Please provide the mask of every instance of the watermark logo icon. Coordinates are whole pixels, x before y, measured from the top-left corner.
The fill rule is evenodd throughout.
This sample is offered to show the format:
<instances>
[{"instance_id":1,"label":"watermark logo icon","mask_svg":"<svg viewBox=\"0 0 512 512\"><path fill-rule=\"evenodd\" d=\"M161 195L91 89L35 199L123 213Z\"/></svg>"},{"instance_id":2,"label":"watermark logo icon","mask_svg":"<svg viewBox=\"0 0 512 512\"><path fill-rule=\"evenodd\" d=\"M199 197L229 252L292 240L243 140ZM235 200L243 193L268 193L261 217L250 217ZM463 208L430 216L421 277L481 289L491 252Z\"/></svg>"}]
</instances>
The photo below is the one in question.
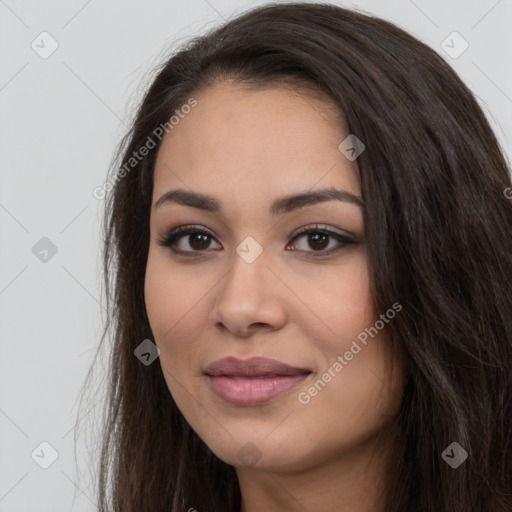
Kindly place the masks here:
<instances>
[{"instance_id":1,"label":"watermark logo icon","mask_svg":"<svg viewBox=\"0 0 512 512\"><path fill-rule=\"evenodd\" d=\"M145 365L148 366L158 358L160 354L160 351L156 345L149 339L145 339L142 343L138 345L134 352L135 356Z\"/></svg>"},{"instance_id":2,"label":"watermark logo icon","mask_svg":"<svg viewBox=\"0 0 512 512\"><path fill-rule=\"evenodd\" d=\"M32 253L43 263L47 263L57 252L57 247L50 239L46 237L42 237L32 248Z\"/></svg>"},{"instance_id":3,"label":"watermark logo icon","mask_svg":"<svg viewBox=\"0 0 512 512\"><path fill-rule=\"evenodd\" d=\"M237 246L236 251L247 263L251 263L255 261L259 257L263 251L262 246L251 236L247 237Z\"/></svg>"},{"instance_id":4,"label":"watermark logo icon","mask_svg":"<svg viewBox=\"0 0 512 512\"><path fill-rule=\"evenodd\" d=\"M339 144L338 149L348 160L353 161L357 159L361 155L365 149L365 145L358 137L353 134L350 134Z\"/></svg>"},{"instance_id":5,"label":"watermark logo icon","mask_svg":"<svg viewBox=\"0 0 512 512\"><path fill-rule=\"evenodd\" d=\"M37 446L31 453L31 458L43 469L47 469L58 459L59 455L56 449L48 442L44 441Z\"/></svg>"},{"instance_id":6,"label":"watermark logo icon","mask_svg":"<svg viewBox=\"0 0 512 512\"><path fill-rule=\"evenodd\" d=\"M454 469L458 468L468 457L468 453L456 442L452 442L442 453L442 458Z\"/></svg>"},{"instance_id":7,"label":"watermark logo icon","mask_svg":"<svg viewBox=\"0 0 512 512\"><path fill-rule=\"evenodd\" d=\"M241 463L247 466L254 466L261 458L262 454L255 444L248 442L237 452L237 456Z\"/></svg>"},{"instance_id":8,"label":"watermark logo icon","mask_svg":"<svg viewBox=\"0 0 512 512\"><path fill-rule=\"evenodd\" d=\"M31 44L31 48L43 59L47 59L58 49L59 45L57 41L52 35L47 32L43 31L33 40Z\"/></svg>"},{"instance_id":9,"label":"watermark logo icon","mask_svg":"<svg viewBox=\"0 0 512 512\"><path fill-rule=\"evenodd\" d=\"M464 39L462 35L456 31L452 31L441 43L441 48L453 59L457 59L467 50L469 46L468 42Z\"/></svg>"}]
</instances>

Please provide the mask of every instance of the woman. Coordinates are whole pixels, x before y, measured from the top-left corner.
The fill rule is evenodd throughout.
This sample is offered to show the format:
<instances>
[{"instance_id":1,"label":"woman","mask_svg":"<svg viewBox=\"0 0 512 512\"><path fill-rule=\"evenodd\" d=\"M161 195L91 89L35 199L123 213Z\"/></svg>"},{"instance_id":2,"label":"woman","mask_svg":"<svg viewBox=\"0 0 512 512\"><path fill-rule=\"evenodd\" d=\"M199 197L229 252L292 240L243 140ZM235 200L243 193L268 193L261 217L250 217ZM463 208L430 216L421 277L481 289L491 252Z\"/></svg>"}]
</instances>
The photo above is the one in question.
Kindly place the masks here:
<instances>
[{"instance_id":1,"label":"woman","mask_svg":"<svg viewBox=\"0 0 512 512\"><path fill-rule=\"evenodd\" d=\"M512 294L512 203L504 192L511 186L510 171L486 119L468 88L434 51L389 22L327 4L296 3L263 6L246 13L190 43L163 64L144 97L131 128L120 146L107 203L104 258L109 316L106 329L113 332L108 403L99 480L100 511L285 511L503 512L512 510L511 428Z\"/></svg>"}]
</instances>

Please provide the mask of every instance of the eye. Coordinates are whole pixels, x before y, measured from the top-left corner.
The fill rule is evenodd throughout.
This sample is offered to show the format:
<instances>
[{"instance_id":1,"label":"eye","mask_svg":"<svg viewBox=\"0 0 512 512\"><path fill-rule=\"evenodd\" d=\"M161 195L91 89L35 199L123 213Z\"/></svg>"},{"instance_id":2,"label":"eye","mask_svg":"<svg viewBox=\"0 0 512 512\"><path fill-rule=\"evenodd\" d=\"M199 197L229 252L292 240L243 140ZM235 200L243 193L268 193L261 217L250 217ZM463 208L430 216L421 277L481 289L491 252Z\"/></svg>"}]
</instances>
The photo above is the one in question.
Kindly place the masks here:
<instances>
[{"instance_id":1,"label":"eye","mask_svg":"<svg viewBox=\"0 0 512 512\"><path fill-rule=\"evenodd\" d=\"M213 239L213 235L208 231L198 226L181 226L171 231L157 241L158 244L169 248L173 253L180 254L187 253L202 252L209 247L210 243L209 239ZM188 244L192 249L192 251L181 248L177 249L173 246L182 239L188 240Z\"/></svg>"},{"instance_id":2,"label":"eye","mask_svg":"<svg viewBox=\"0 0 512 512\"><path fill-rule=\"evenodd\" d=\"M313 248L315 250L311 251L300 249L291 249L304 252L307 257L313 257L326 256L335 253L340 252L345 246L356 243L355 239L347 235L335 232L324 227L320 227L318 224L314 226L301 228L293 237L292 242L300 239L305 238L304 246ZM323 250L334 240L335 241L334 246L327 250ZM319 256L311 253L320 253Z\"/></svg>"},{"instance_id":3,"label":"eye","mask_svg":"<svg viewBox=\"0 0 512 512\"><path fill-rule=\"evenodd\" d=\"M316 257L329 255L341 251L345 246L357 243L352 237L326 229L325 226L321 228L318 224L313 226L301 228L293 237L287 248L296 241L304 238L305 242L304 246L313 248L313 252L306 249L298 249L292 245L292 251L297 251L303 253L309 257ZM156 241L160 245L169 248L172 253L176 254L194 256L206 251L210 246L211 242L214 238L210 232L199 226L182 226L170 231L164 236ZM324 250L329 246L331 241L335 241L334 247ZM180 247L176 248L183 241ZM191 250L187 249L187 244ZM314 255L319 252L319 256Z\"/></svg>"}]
</instances>

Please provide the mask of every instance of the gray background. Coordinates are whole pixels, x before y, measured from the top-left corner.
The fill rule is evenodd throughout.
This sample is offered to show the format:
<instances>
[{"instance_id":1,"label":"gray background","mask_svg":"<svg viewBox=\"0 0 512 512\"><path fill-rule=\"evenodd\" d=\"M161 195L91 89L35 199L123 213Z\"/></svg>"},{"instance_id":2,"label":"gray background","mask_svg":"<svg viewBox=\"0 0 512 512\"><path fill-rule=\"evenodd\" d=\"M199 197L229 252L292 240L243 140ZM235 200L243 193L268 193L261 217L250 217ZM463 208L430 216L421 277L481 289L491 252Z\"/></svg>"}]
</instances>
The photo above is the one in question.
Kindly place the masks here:
<instances>
[{"instance_id":1,"label":"gray background","mask_svg":"<svg viewBox=\"0 0 512 512\"><path fill-rule=\"evenodd\" d=\"M86 456L86 439L73 443L79 392L99 341L102 324L102 279L100 261L100 225L103 203L92 196L93 188L103 185L113 152L152 68L175 45L218 24L231 16L263 2L246 2L241 0L137 1L40 1L0 0L1 61L0 66L1 154L0 221L3 241L0 276L1 337L0 408L0 512L56 511L61 510L88 511L97 510L89 473L93 468ZM512 93L511 48L512 0L413 0L336 2L372 13L397 23L444 56L477 96L510 160L512 153ZM449 57L440 44L455 30L469 43L468 49L457 58ZM99 392L84 407L87 413L80 425L93 424L103 400ZM39 53L51 50L51 40L39 34L46 30L59 45L52 55L42 59ZM40 443L47 442L59 455L46 470L40 466L52 463L52 449ZM48 238L58 252L41 253L48 245ZM452 52L461 48L460 41L454 40Z\"/></svg>"}]
</instances>

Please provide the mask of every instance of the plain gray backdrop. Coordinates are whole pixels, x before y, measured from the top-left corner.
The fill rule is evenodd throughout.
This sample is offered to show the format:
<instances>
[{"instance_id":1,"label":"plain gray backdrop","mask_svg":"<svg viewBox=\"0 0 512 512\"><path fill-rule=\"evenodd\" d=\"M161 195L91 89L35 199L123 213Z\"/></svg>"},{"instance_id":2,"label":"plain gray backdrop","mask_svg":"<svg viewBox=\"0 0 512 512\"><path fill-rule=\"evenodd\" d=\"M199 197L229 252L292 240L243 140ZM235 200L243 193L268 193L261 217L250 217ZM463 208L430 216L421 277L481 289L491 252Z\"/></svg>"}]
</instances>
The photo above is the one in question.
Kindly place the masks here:
<instances>
[{"instance_id":1,"label":"plain gray backdrop","mask_svg":"<svg viewBox=\"0 0 512 512\"><path fill-rule=\"evenodd\" d=\"M0 0L1 59L0 64L1 154L0 220L3 238L0 278L1 333L0 414L0 512L95 511L96 500L88 473L94 469L87 457L87 442L73 443L79 392L101 337L103 304L100 244L103 203L92 195L94 188L103 185L116 144L124 133L133 108L147 83L148 72L180 43L219 24L238 13L266 2L234 0L142 1L43 1ZM369 0L335 3L371 13L396 23L439 52L454 68L477 97L510 161L512 154L512 0ZM102 403L101 393L91 399L84 425L98 416Z\"/></svg>"}]
</instances>

